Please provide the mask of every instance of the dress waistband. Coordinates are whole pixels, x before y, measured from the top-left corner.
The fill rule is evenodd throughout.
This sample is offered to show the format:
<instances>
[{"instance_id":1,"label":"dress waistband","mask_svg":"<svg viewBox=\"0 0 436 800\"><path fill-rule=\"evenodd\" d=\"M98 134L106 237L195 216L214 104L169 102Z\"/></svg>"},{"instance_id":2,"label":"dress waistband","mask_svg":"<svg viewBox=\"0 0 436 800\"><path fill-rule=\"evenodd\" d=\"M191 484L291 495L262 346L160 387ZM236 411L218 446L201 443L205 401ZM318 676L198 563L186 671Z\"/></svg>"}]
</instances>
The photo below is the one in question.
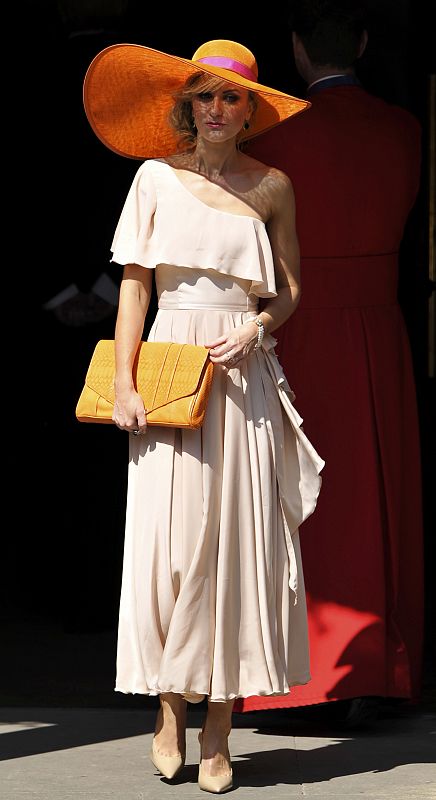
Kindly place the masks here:
<instances>
[{"instance_id":1,"label":"dress waistband","mask_svg":"<svg viewBox=\"0 0 436 800\"><path fill-rule=\"evenodd\" d=\"M398 253L393 253L359 256L331 257L301 257L301 277L302 293L298 309L341 308L386 306L397 305Z\"/></svg>"},{"instance_id":2,"label":"dress waistband","mask_svg":"<svg viewBox=\"0 0 436 800\"><path fill-rule=\"evenodd\" d=\"M211 311L246 312L253 313L257 313L258 309L257 305L253 304L240 304L230 303L216 304L208 302L202 303L195 303L193 302L180 300L179 302L166 299L160 299L158 302L158 308L168 310L188 310Z\"/></svg>"}]
</instances>

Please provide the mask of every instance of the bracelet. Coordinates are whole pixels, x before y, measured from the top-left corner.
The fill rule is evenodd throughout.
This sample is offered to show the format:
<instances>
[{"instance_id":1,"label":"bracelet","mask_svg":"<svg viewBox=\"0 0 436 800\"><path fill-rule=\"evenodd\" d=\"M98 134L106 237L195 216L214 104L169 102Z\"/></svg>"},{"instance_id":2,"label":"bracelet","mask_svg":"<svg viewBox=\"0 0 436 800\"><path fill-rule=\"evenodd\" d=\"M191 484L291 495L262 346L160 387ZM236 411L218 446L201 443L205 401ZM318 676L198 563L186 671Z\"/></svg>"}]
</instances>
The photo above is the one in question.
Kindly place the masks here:
<instances>
[{"instance_id":1,"label":"bracelet","mask_svg":"<svg viewBox=\"0 0 436 800\"><path fill-rule=\"evenodd\" d=\"M258 327L257 340L253 350L255 350L259 349L261 347L265 332L265 330L263 322L261 318L259 317L253 320Z\"/></svg>"}]
</instances>

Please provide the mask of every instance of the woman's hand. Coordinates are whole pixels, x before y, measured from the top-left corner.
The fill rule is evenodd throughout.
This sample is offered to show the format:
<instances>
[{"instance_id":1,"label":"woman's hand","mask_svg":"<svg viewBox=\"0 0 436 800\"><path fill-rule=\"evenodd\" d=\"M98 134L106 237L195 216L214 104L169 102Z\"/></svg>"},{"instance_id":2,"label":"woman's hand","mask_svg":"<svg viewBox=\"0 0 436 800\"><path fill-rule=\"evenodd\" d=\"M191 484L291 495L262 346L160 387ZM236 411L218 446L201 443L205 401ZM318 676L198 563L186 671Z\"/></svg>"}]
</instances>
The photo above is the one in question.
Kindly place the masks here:
<instances>
[{"instance_id":1,"label":"woman's hand","mask_svg":"<svg viewBox=\"0 0 436 800\"><path fill-rule=\"evenodd\" d=\"M119 429L138 434L146 433L147 425L146 412L142 399L138 393L133 389L125 390L116 393L116 396L112 418Z\"/></svg>"},{"instance_id":2,"label":"woman's hand","mask_svg":"<svg viewBox=\"0 0 436 800\"><path fill-rule=\"evenodd\" d=\"M250 320L210 343L205 346L209 348L210 359L214 363L221 364L229 368L234 367L251 353L257 341L258 327L254 321Z\"/></svg>"}]
</instances>

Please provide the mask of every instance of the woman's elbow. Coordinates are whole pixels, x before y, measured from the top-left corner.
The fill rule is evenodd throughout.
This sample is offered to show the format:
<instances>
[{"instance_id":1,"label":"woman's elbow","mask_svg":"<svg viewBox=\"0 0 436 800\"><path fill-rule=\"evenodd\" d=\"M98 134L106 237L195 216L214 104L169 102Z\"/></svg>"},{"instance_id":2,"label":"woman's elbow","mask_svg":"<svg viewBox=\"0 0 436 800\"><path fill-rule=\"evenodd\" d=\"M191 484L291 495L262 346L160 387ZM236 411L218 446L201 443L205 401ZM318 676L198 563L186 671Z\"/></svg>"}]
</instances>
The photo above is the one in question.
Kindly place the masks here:
<instances>
[{"instance_id":1,"label":"woman's elbow","mask_svg":"<svg viewBox=\"0 0 436 800\"><path fill-rule=\"evenodd\" d=\"M301 285L298 283L293 283L288 286L289 297L289 301L292 309L294 310L300 301L301 297Z\"/></svg>"}]
</instances>

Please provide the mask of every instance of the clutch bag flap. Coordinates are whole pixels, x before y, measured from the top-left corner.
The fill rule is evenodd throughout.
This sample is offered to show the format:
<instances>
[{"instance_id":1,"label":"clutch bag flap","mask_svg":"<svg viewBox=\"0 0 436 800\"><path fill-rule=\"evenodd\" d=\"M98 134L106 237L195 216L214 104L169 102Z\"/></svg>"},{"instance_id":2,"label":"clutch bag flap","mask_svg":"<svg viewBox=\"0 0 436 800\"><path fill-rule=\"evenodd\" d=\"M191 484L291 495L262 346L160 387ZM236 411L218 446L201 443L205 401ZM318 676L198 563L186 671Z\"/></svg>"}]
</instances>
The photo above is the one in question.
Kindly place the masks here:
<instances>
[{"instance_id":1,"label":"clutch bag flap","mask_svg":"<svg viewBox=\"0 0 436 800\"><path fill-rule=\"evenodd\" d=\"M198 427L202 424L213 375L213 365L210 360L207 348L199 345L182 344L171 342L141 342L134 362L133 377L135 388L142 397L147 413L147 424L171 425L181 427ZM87 373L83 390L76 409L76 417L82 421L92 421L111 422L115 397L114 386L115 364L115 345L113 340L100 340L96 346Z\"/></svg>"}]
</instances>

